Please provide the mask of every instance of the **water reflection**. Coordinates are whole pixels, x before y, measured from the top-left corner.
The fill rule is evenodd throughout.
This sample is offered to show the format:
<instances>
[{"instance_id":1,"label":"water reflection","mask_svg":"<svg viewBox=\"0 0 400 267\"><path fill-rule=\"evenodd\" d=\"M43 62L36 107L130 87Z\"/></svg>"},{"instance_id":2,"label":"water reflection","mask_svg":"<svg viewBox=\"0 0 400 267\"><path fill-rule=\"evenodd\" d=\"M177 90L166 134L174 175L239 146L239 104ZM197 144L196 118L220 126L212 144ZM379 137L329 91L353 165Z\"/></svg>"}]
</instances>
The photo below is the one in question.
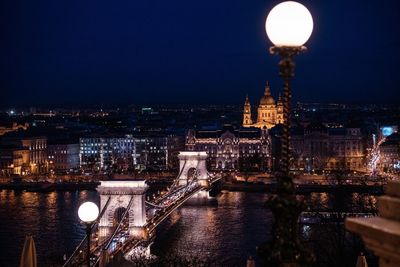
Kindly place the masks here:
<instances>
[{"instance_id":1,"label":"water reflection","mask_svg":"<svg viewBox=\"0 0 400 267\"><path fill-rule=\"evenodd\" d=\"M22 192L7 190L0 190L0 248L2 252L0 255L0 266L17 266L23 243L25 236L29 234L34 236L38 254L39 260L38 266L49 266L50 263L61 259L63 254L67 251L73 249L80 240L84 234L84 227L80 224L76 212L79 206L80 202L86 199L97 201L97 192L83 192L81 198L77 198L81 193L56 192L48 193Z\"/></svg>"},{"instance_id":2,"label":"water reflection","mask_svg":"<svg viewBox=\"0 0 400 267\"><path fill-rule=\"evenodd\" d=\"M234 192L229 192L221 195L218 199L218 207L207 206L197 207L186 206L175 213L181 213L181 219L175 226L168 220L163 224L157 234L157 237L152 248L154 254L164 257L171 255L177 255L180 257L195 257L200 255L208 259L208 262L219 263L216 265L239 266L245 266L245 261L249 255L256 255L256 246L268 239L268 230L271 224L271 213L263 207L268 196L261 194L250 194Z\"/></svg>"}]
</instances>

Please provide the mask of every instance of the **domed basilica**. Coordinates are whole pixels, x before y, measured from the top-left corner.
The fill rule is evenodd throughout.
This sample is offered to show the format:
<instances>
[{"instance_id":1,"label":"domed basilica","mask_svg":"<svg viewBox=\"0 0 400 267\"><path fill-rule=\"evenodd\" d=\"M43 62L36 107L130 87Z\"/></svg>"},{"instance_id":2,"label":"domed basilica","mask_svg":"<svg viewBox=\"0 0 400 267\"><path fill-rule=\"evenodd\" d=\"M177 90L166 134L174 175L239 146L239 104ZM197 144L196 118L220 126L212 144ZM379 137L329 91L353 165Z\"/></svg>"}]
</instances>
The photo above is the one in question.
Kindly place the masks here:
<instances>
[{"instance_id":1,"label":"domed basilica","mask_svg":"<svg viewBox=\"0 0 400 267\"><path fill-rule=\"evenodd\" d=\"M269 129L273 127L278 124L283 123L283 105L282 101L280 97L276 103L273 97L272 97L269 84L267 83L265 88L264 95L261 97L257 111L257 120L253 120L251 112L251 105L247 95L244 106L243 121L243 127L255 127L263 129L265 127Z\"/></svg>"}]
</instances>

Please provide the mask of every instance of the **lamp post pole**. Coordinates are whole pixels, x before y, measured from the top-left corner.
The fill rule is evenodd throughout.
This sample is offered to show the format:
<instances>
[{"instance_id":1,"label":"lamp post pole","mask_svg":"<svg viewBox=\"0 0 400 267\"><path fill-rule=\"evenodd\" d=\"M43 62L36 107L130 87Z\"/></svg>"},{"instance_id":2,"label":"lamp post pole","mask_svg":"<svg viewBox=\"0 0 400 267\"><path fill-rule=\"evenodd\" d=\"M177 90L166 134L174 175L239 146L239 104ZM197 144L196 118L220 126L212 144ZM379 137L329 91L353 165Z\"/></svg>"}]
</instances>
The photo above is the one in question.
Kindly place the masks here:
<instances>
[{"instance_id":1,"label":"lamp post pole","mask_svg":"<svg viewBox=\"0 0 400 267\"><path fill-rule=\"evenodd\" d=\"M91 244L91 228L92 224L90 223L85 223L86 227L87 244L87 255L86 259L87 263L87 266L90 267L90 256L91 252L90 248Z\"/></svg>"},{"instance_id":2,"label":"lamp post pole","mask_svg":"<svg viewBox=\"0 0 400 267\"><path fill-rule=\"evenodd\" d=\"M308 263L313 262L313 255L306 250L302 245L299 239L298 230L298 219L303 207L303 203L296 200L295 187L289 170L291 158L290 147L290 137L291 91L290 82L294 74L295 65L293 57L307 50L304 46L298 47L280 47L274 46L270 48L270 53L278 55L281 58L279 63L280 75L283 79L284 88L283 93L283 129L281 139L281 155L280 170L277 174L278 181L277 194L269 200L268 205L271 209L274 217L272 242L265 252L267 261L275 266L307 266Z\"/></svg>"},{"instance_id":3,"label":"lamp post pole","mask_svg":"<svg viewBox=\"0 0 400 267\"><path fill-rule=\"evenodd\" d=\"M96 204L92 202L86 202L82 204L81 205L78 210L78 215L82 222L85 224L86 228L87 245L86 260L87 267L90 267L91 247L91 232L93 223L95 222L99 215L99 210Z\"/></svg>"},{"instance_id":4,"label":"lamp post pole","mask_svg":"<svg viewBox=\"0 0 400 267\"><path fill-rule=\"evenodd\" d=\"M291 88L290 83L291 79L294 75L295 66L294 57L299 54L306 51L306 47L302 46L298 47L282 47L274 46L270 48L270 53L278 55L281 59L279 63L279 73L282 78L284 83L283 90L283 131L281 141L281 171L284 176L289 177L290 158L291 160L290 150L290 146L291 108Z\"/></svg>"}]
</instances>

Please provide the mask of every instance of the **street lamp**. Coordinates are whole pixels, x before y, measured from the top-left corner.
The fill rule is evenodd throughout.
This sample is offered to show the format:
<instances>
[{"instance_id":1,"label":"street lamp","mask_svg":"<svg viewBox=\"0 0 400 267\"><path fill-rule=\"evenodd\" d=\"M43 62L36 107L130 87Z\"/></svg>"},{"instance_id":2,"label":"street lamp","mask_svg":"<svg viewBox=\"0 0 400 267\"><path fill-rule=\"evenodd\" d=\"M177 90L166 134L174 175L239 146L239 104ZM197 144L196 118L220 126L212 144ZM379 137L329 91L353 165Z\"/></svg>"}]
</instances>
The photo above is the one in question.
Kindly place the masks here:
<instances>
[{"instance_id":1,"label":"street lamp","mask_svg":"<svg viewBox=\"0 0 400 267\"><path fill-rule=\"evenodd\" d=\"M81 221L86 225L87 245L87 267L90 267L90 244L91 230L93 222L98 218L99 213L99 209L97 205L95 203L91 202L83 202L85 203L81 204L78 210L78 215Z\"/></svg>"},{"instance_id":2,"label":"street lamp","mask_svg":"<svg viewBox=\"0 0 400 267\"><path fill-rule=\"evenodd\" d=\"M302 203L296 200L294 184L289 172L290 160L290 112L291 94L290 81L294 74L295 65L294 61L294 57L299 54L306 51L305 44L311 35L313 28L313 20L311 15L307 8L298 2L290 1L285 1L275 6L268 15L265 25L268 38L275 45L269 48L270 53L280 56L279 67L279 73L282 78L284 83L283 98L283 129L281 143L281 154L280 171L277 176L278 180L278 188L277 195L270 199L268 204L274 214L273 235L271 244L261 250L266 256L266 260L274 266L297 266L306 265L314 260L313 255L303 248L298 238L298 218L302 210Z\"/></svg>"},{"instance_id":3,"label":"street lamp","mask_svg":"<svg viewBox=\"0 0 400 267\"><path fill-rule=\"evenodd\" d=\"M282 150L282 172L287 176L289 172L290 146L290 137L289 133L290 125L290 109L291 95L290 80L294 75L294 67L295 69L294 57L298 54L306 51L305 43L311 35L313 27L313 22L311 14L306 7L299 3L292 1L286 1L275 6L268 15L265 25L267 34L274 46L270 47L270 53L279 55L281 59L279 63L280 75L283 79L284 83L283 104L283 123Z\"/></svg>"}]
</instances>

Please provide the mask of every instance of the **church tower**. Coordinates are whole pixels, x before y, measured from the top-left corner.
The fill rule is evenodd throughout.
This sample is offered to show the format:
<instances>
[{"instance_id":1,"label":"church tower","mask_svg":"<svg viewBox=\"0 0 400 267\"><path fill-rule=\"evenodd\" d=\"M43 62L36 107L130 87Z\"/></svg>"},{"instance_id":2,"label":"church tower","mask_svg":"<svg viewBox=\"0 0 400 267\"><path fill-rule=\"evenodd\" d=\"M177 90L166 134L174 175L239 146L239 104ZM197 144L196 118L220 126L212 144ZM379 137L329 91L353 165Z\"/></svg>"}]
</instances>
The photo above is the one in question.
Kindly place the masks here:
<instances>
[{"instance_id":1,"label":"church tower","mask_svg":"<svg viewBox=\"0 0 400 267\"><path fill-rule=\"evenodd\" d=\"M283 124L284 119L283 118L283 104L281 96L279 94L279 97L277 103L277 110L276 123L279 124Z\"/></svg>"},{"instance_id":2,"label":"church tower","mask_svg":"<svg viewBox=\"0 0 400 267\"><path fill-rule=\"evenodd\" d=\"M252 123L251 114L251 107L250 102L247 95L246 94L246 98L244 106L243 119L243 126L246 127L250 127Z\"/></svg>"}]
</instances>

